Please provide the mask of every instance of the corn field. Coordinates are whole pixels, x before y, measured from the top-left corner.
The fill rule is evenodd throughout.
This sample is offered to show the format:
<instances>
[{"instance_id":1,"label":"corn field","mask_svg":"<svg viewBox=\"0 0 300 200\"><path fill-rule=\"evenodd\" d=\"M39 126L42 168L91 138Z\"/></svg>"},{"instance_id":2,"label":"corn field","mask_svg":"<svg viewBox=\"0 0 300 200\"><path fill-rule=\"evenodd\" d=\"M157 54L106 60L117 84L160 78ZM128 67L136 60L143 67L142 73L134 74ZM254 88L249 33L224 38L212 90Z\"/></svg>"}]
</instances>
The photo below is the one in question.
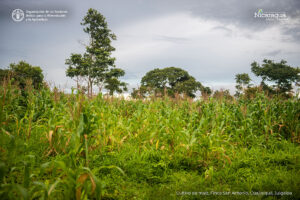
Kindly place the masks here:
<instances>
[{"instance_id":1,"label":"corn field","mask_svg":"<svg viewBox=\"0 0 300 200\"><path fill-rule=\"evenodd\" d=\"M145 100L126 100L118 98L109 98L99 95L89 99L84 95L74 91L70 94L48 89L35 90L29 87L22 91L9 82L4 82L0 88L0 199L201 199L228 199L228 196L220 195L193 196L192 192L273 192L273 195L237 195L230 197L234 199L300 199L300 167L299 163L300 151L300 101L296 99L283 100L275 97L271 99L259 92L254 99L242 99L211 98L196 101L165 98ZM292 195L274 195L277 192L291 192Z\"/></svg>"}]
</instances>

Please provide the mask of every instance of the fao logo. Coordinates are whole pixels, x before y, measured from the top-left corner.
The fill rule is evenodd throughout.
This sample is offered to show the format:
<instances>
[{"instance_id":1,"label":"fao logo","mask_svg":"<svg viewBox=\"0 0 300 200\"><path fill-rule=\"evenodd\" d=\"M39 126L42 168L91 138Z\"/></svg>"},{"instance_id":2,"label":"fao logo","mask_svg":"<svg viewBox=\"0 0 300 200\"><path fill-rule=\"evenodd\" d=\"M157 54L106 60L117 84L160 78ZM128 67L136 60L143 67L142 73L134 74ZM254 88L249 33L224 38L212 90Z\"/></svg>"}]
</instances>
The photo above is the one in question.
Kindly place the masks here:
<instances>
[{"instance_id":1,"label":"fao logo","mask_svg":"<svg viewBox=\"0 0 300 200\"><path fill-rule=\"evenodd\" d=\"M25 14L24 16L24 11L20 9L16 9L12 11L12 19L16 22L21 22L24 18Z\"/></svg>"}]
</instances>

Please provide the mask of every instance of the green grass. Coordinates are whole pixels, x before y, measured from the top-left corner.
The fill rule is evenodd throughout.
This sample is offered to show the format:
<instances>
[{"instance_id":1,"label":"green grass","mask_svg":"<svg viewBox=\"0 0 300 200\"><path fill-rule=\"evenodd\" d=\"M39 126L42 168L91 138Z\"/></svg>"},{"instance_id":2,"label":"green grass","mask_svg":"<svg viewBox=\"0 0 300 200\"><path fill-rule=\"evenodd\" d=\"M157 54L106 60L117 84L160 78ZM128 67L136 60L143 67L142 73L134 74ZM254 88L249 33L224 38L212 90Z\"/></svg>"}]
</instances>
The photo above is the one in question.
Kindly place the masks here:
<instances>
[{"instance_id":1,"label":"green grass","mask_svg":"<svg viewBox=\"0 0 300 200\"><path fill-rule=\"evenodd\" d=\"M174 100L170 99L138 100L107 99L99 95L90 100L79 94L64 94L47 90L35 91L29 89L22 93L8 82L0 87L0 199L198 199L202 198L213 199L300 199L300 170L299 161L300 151L299 147L300 137L300 101L295 99L283 100L274 98L270 99L260 93L253 99L228 100L222 99L210 99L203 101ZM273 196L261 195L218 195L200 196L200 192L213 192L223 192L292 192L292 195ZM197 196L191 193L197 191Z\"/></svg>"}]
</instances>

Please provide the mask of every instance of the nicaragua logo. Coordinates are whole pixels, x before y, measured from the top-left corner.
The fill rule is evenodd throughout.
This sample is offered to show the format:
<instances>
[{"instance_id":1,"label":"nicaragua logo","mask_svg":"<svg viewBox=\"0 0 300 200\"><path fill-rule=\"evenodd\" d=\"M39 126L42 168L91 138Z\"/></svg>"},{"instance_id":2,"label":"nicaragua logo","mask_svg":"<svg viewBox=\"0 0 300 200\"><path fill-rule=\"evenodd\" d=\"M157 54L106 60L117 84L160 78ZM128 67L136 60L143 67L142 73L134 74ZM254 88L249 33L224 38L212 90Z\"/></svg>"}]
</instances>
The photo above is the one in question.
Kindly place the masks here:
<instances>
[{"instance_id":1,"label":"nicaragua logo","mask_svg":"<svg viewBox=\"0 0 300 200\"><path fill-rule=\"evenodd\" d=\"M25 15L23 10L20 9L16 9L12 11L12 19L16 22L20 22L24 19Z\"/></svg>"},{"instance_id":2,"label":"nicaragua logo","mask_svg":"<svg viewBox=\"0 0 300 200\"><path fill-rule=\"evenodd\" d=\"M285 12L264 12L263 9L258 9L258 11L254 13L254 18L263 18L267 20L287 20L287 16Z\"/></svg>"}]
</instances>

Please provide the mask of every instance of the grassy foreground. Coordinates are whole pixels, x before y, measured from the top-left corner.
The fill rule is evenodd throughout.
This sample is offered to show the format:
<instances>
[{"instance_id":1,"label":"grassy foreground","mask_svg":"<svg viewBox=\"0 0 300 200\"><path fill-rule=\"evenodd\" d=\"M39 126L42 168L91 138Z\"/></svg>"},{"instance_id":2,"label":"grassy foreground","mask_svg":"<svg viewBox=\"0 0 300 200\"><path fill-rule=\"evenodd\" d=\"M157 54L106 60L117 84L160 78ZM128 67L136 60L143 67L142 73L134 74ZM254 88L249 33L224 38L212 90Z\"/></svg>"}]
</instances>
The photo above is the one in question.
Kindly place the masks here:
<instances>
[{"instance_id":1,"label":"grassy foreground","mask_svg":"<svg viewBox=\"0 0 300 200\"><path fill-rule=\"evenodd\" d=\"M299 164L300 148L300 101L293 99L286 100L269 99L262 94L251 100L228 101L224 99L212 99L196 102L166 99L127 101L119 99L105 99L100 95L89 101L85 96L77 94L68 95L47 90L34 91L29 88L21 95L21 91L8 83L0 88L0 199L198 199L202 198L213 199L300 199L300 168ZM263 192L273 192L265 196Z\"/></svg>"}]
</instances>

